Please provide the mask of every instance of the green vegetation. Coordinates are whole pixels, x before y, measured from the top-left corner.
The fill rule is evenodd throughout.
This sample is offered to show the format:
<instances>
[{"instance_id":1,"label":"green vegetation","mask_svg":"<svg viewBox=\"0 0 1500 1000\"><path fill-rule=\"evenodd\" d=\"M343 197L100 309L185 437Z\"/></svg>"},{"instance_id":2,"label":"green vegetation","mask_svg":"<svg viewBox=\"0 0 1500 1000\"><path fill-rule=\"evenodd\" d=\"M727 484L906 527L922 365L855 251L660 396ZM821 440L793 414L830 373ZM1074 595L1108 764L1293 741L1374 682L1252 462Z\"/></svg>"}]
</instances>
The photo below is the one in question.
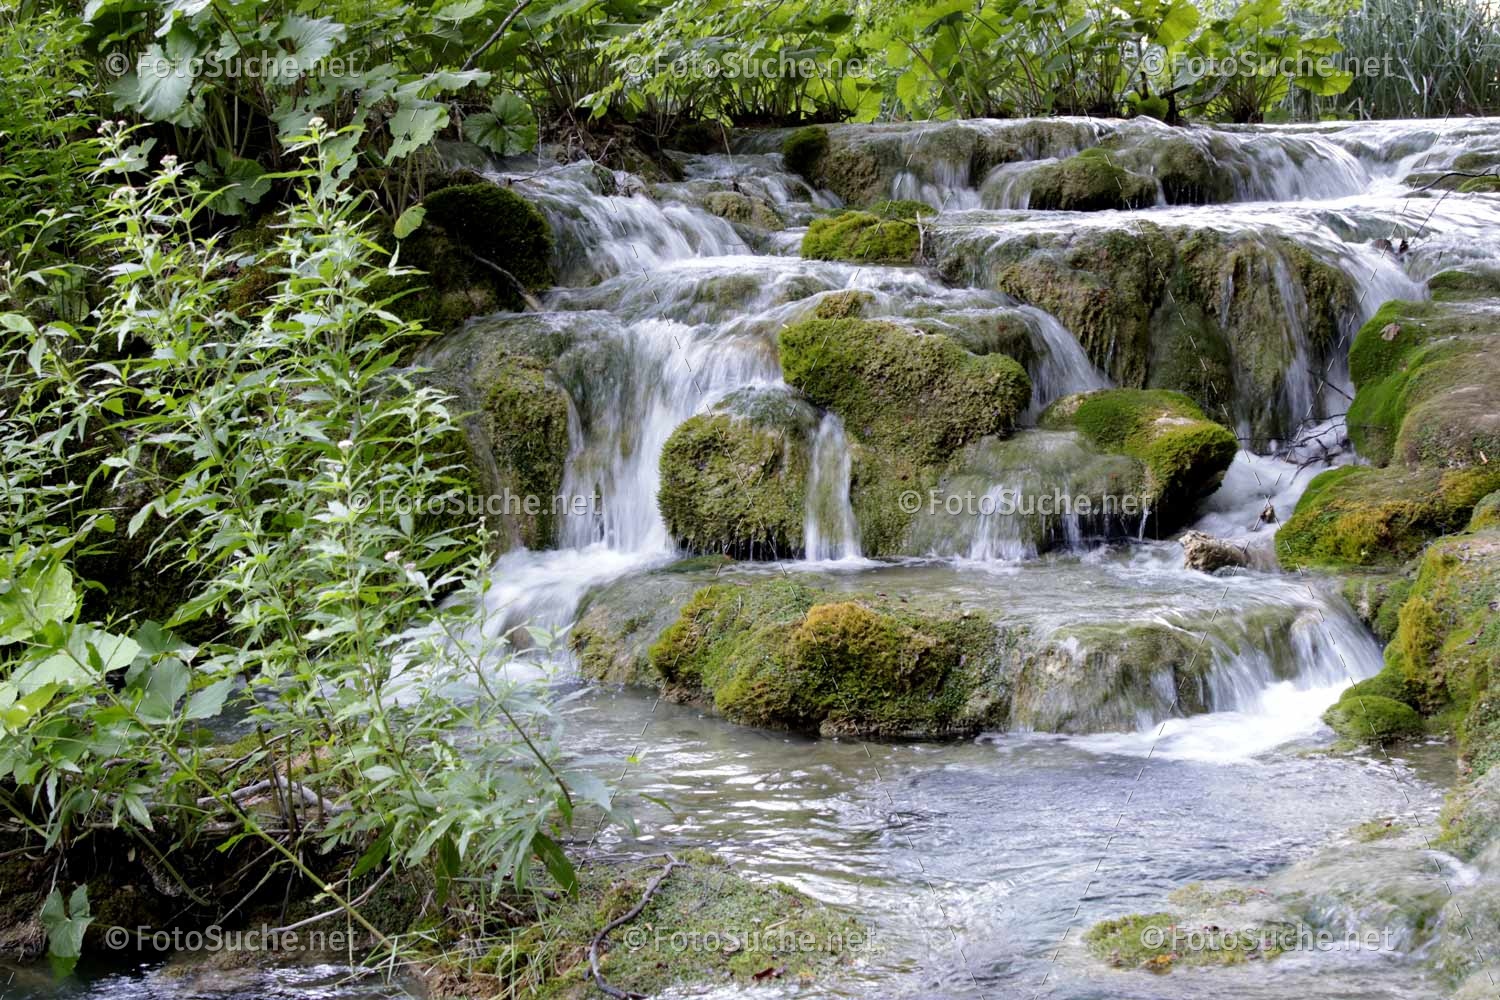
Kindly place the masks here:
<instances>
[{"instance_id":1,"label":"green vegetation","mask_svg":"<svg viewBox=\"0 0 1500 1000\"><path fill-rule=\"evenodd\" d=\"M1116 163L1109 152L1101 148L1092 148L1056 163L1039 166L1028 172L1025 179L1029 186L1029 207L1042 210L1088 211L1140 208L1155 203L1157 189L1154 180L1131 172Z\"/></svg>"},{"instance_id":2,"label":"green vegetation","mask_svg":"<svg viewBox=\"0 0 1500 1000\"><path fill-rule=\"evenodd\" d=\"M1106 390L1066 397L1054 403L1041 417L1042 426L1061 429L1075 428L1103 451L1121 453L1141 461L1146 469L1144 501L1161 517L1175 521L1190 511L1194 502L1216 489L1239 447L1234 435L1222 426L1208 420L1187 395L1169 390Z\"/></svg>"},{"instance_id":3,"label":"green vegetation","mask_svg":"<svg viewBox=\"0 0 1500 1000\"><path fill-rule=\"evenodd\" d=\"M782 146L782 153L787 169L808 179L814 178L819 159L827 152L829 144L828 136L824 129L816 127L807 127L796 131L787 137Z\"/></svg>"},{"instance_id":4,"label":"green vegetation","mask_svg":"<svg viewBox=\"0 0 1500 1000\"><path fill-rule=\"evenodd\" d=\"M1233 928L1212 924L1189 923L1169 911L1145 914L1134 914L1098 922L1086 932L1084 939L1090 952L1114 966L1165 973L1180 965L1185 967L1238 964L1252 960L1268 960L1278 957L1288 943L1295 941L1295 927L1280 923Z\"/></svg>"},{"instance_id":5,"label":"green vegetation","mask_svg":"<svg viewBox=\"0 0 1500 1000\"><path fill-rule=\"evenodd\" d=\"M819 260L840 260L858 263L887 264L915 264L921 244L921 231L915 223L902 219L884 219L870 212L851 211L813 221L803 238L801 250L803 258Z\"/></svg>"},{"instance_id":6,"label":"green vegetation","mask_svg":"<svg viewBox=\"0 0 1500 1000\"><path fill-rule=\"evenodd\" d=\"M1324 719L1339 735L1347 739L1378 745L1389 743L1402 738L1420 735L1424 731L1421 716L1410 706L1402 702L1372 694L1355 693L1347 694L1325 712Z\"/></svg>"},{"instance_id":7,"label":"green vegetation","mask_svg":"<svg viewBox=\"0 0 1500 1000\"><path fill-rule=\"evenodd\" d=\"M1350 373L1358 390L1346 416L1350 434L1362 455L1379 464L1393 462L1442 466L1478 466L1500 451L1500 354L1494 347L1497 335L1490 309L1465 292L1475 284L1449 278L1439 283L1442 300L1420 303L1389 301L1360 330L1350 350Z\"/></svg>"},{"instance_id":8,"label":"green vegetation","mask_svg":"<svg viewBox=\"0 0 1500 1000\"><path fill-rule=\"evenodd\" d=\"M918 615L880 598L827 598L795 580L777 579L753 585L716 584L698 591L649 651L650 662L671 697L710 704L728 719L744 724L839 735L935 737L976 731L993 718L982 708L975 714L972 697L984 680L996 639L992 626L973 617Z\"/></svg>"},{"instance_id":9,"label":"green vegetation","mask_svg":"<svg viewBox=\"0 0 1500 1000\"><path fill-rule=\"evenodd\" d=\"M675 430L663 448L658 506L673 538L691 551L728 554L738 557L787 557L801 548L809 454L806 440L817 418L793 399L752 399L739 404L733 398L717 412L693 416Z\"/></svg>"},{"instance_id":10,"label":"green vegetation","mask_svg":"<svg viewBox=\"0 0 1500 1000\"><path fill-rule=\"evenodd\" d=\"M1333 568L1396 567L1417 555L1431 539L1465 528L1477 503L1500 485L1500 468L1450 469L1417 468L1409 469L1346 466L1321 473L1308 485L1293 514L1277 532L1277 555L1284 566L1309 566Z\"/></svg>"}]
</instances>

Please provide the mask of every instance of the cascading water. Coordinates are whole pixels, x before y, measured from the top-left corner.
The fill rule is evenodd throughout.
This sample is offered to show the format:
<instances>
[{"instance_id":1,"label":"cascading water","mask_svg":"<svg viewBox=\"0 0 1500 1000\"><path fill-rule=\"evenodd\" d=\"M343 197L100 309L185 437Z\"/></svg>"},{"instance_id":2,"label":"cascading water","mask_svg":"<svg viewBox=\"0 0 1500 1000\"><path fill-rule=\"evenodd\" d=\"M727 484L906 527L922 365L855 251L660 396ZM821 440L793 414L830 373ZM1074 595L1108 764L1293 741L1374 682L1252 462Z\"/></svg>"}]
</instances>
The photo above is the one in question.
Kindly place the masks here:
<instances>
[{"instance_id":1,"label":"cascading water","mask_svg":"<svg viewBox=\"0 0 1500 1000\"><path fill-rule=\"evenodd\" d=\"M806 560L817 561L854 559L860 556L858 529L850 500L851 457L842 422L836 415L829 413L824 415L815 433L811 453L804 527L804 547Z\"/></svg>"},{"instance_id":2,"label":"cascading water","mask_svg":"<svg viewBox=\"0 0 1500 1000\"><path fill-rule=\"evenodd\" d=\"M1023 417L1024 421L1033 422L1050 403L1066 395L1111 387L1112 383L1090 360L1076 338L1048 313L1030 306L1022 306L1020 310L1025 317L1037 343L1037 360L1029 369L1032 385L1032 399Z\"/></svg>"}]
</instances>

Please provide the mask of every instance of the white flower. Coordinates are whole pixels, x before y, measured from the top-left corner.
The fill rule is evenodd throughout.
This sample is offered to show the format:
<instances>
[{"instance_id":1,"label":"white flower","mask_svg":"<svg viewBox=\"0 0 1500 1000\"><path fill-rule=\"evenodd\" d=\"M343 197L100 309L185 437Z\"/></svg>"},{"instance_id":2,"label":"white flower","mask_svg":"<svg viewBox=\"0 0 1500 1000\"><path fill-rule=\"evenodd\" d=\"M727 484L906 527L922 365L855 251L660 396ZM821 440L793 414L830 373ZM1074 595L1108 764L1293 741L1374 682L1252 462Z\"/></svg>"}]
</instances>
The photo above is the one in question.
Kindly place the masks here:
<instances>
[{"instance_id":1,"label":"white flower","mask_svg":"<svg viewBox=\"0 0 1500 1000\"><path fill-rule=\"evenodd\" d=\"M384 561L391 563L397 562L401 558L401 553L397 550L391 550L384 554Z\"/></svg>"},{"instance_id":2,"label":"white flower","mask_svg":"<svg viewBox=\"0 0 1500 1000\"><path fill-rule=\"evenodd\" d=\"M352 449L353 445L352 439L346 439L339 440L337 447L342 451L348 451Z\"/></svg>"},{"instance_id":3,"label":"white flower","mask_svg":"<svg viewBox=\"0 0 1500 1000\"><path fill-rule=\"evenodd\" d=\"M172 154L163 155L161 162L163 166L168 169L174 168L178 162L178 157Z\"/></svg>"},{"instance_id":4,"label":"white flower","mask_svg":"<svg viewBox=\"0 0 1500 1000\"><path fill-rule=\"evenodd\" d=\"M320 129L324 127L326 123L324 118L321 116L314 116L309 121L308 126L312 129Z\"/></svg>"}]
</instances>

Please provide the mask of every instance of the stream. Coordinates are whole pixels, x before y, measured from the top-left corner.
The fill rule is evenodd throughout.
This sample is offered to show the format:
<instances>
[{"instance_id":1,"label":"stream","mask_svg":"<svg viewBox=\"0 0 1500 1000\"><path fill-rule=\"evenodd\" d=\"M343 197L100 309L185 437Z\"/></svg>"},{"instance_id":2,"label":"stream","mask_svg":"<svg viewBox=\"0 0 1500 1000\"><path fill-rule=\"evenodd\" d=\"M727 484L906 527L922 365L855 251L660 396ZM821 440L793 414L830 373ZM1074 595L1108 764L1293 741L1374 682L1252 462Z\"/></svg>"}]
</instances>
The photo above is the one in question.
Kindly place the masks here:
<instances>
[{"instance_id":1,"label":"stream","mask_svg":"<svg viewBox=\"0 0 1500 1000\"><path fill-rule=\"evenodd\" d=\"M908 553L875 560L864 554L849 499L850 451L840 419L825 413L812 422L806 537L800 552L762 552L719 577L794 574L829 590L879 591L946 608L975 608L1022 623L1038 636L1152 620L1201 633L1211 664L1202 701L1213 710L1186 717L1159 698L1087 718L1068 734L1020 729L950 744L813 739L741 727L636 690L593 687L567 709L578 753L625 760L623 785L653 798L637 811L644 839L600 846L642 852L703 846L754 878L780 880L865 920L870 940L848 976L806 986L783 983L695 991L694 996L1177 998L1219 996L1258 1000L1437 997L1437 987L1408 955L1353 950L1290 954L1273 963L1152 975L1111 970L1084 952L1081 933L1103 917L1160 909L1171 891L1207 878L1252 880L1280 870L1377 815L1433 819L1453 766L1440 748L1416 748L1398 758L1327 752L1333 736L1318 718L1345 685L1379 671L1382 652L1331 583L1259 569L1220 578L1184 568L1178 544L1144 537L1144 522L1103 540L1060 517L1023 513L918 519ZM952 334L976 351L1000 324L1021 324L1032 344L1030 422L1057 397L1115 384L1056 317L983 286L993 258L1011 242L1151 223L1259 240L1287 239L1349 276L1358 298L1340 346L1325 358L1307 341L1305 293L1282 268L1274 281L1295 363L1274 398L1235 398L1242 450L1219 492L1200 504L1199 528L1268 551L1274 528L1256 520L1268 500L1285 519L1309 479L1326 466L1358 460L1329 428L1348 396L1347 337L1387 299L1424 297L1424 279L1452 264L1495 254L1500 211L1480 196L1413 198L1405 177L1481 144L1500 145L1500 120L1235 128L1204 139L1239 171L1235 202L1087 213L1029 212L1015 164L970 177L967 164L920 152L929 125L880 126L912 148L911 167L891 177L889 195L922 199L940 210L923 234L940 270L807 261L796 255L803 226L838 200L784 171L773 134L728 154L682 157L684 180L655 184L591 169L506 162L494 171L543 207L558 234L561 287L547 295L543 313L476 318L463 335L503 337L545 326L566 342L551 371L569 395L571 443L563 494L604 496L603 509L562 519L555 550L509 552L495 564L484 629L496 636L523 625L567 628L593 592L680 559L656 506L659 453L676 426L740 393L784 394L775 334L832 294L856 289L872 296L865 313ZM82 972L73 993L0 989L0 996L367 996L303 972L211 989L138 971ZM977 493L1046 483L1069 467L1068 441L1027 430L1027 462L972 474ZM704 194L733 188L774 206L787 228L751 232L699 207ZM1066 155L1130 124L1076 121L1070 148L1037 150L1036 161ZM577 683L571 663L531 658L512 667L566 687ZM1406 234L1413 247L1399 258L1372 243ZM944 125L1002 132L1016 123L982 122ZM1274 441L1255 428L1293 428Z\"/></svg>"}]
</instances>

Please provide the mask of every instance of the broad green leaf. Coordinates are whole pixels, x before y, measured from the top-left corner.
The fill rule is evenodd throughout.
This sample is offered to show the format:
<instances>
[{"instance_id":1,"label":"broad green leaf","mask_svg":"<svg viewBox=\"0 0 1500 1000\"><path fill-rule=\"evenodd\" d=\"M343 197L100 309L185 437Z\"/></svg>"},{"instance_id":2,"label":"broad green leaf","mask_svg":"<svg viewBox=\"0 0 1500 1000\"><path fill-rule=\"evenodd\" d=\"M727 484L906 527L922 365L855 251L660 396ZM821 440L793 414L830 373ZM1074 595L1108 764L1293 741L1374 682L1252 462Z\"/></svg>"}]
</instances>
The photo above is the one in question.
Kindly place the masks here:
<instances>
[{"instance_id":1,"label":"broad green leaf","mask_svg":"<svg viewBox=\"0 0 1500 1000\"><path fill-rule=\"evenodd\" d=\"M501 156L512 156L534 149L538 136L537 120L530 106L516 94L504 93L492 99L489 112L472 115L464 123L464 133L469 140Z\"/></svg>"},{"instance_id":2,"label":"broad green leaf","mask_svg":"<svg viewBox=\"0 0 1500 1000\"><path fill-rule=\"evenodd\" d=\"M399 216L394 225L393 232L396 239L404 239L419 228L425 219L425 206L418 204L408 208Z\"/></svg>"},{"instance_id":3,"label":"broad green leaf","mask_svg":"<svg viewBox=\"0 0 1500 1000\"><path fill-rule=\"evenodd\" d=\"M423 105L404 107L398 110L390 121L389 126L393 140L388 153L389 160L399 160L431 142L439 130L447 125L449 118L448 109L443 105L428 103Z\"/></svg>"},{"instance_id":4,"label":"broad green leaf","mask_svg":"<svg viewBox=\"0 0 1500 1000\"><path fill-rule=\"evenodd\" d=\"M234 686L234 678L225 678L193 693L186 704L183 715L185 722L216 717L222 712L224 702Z\"/></svg>"}]
</instances>

